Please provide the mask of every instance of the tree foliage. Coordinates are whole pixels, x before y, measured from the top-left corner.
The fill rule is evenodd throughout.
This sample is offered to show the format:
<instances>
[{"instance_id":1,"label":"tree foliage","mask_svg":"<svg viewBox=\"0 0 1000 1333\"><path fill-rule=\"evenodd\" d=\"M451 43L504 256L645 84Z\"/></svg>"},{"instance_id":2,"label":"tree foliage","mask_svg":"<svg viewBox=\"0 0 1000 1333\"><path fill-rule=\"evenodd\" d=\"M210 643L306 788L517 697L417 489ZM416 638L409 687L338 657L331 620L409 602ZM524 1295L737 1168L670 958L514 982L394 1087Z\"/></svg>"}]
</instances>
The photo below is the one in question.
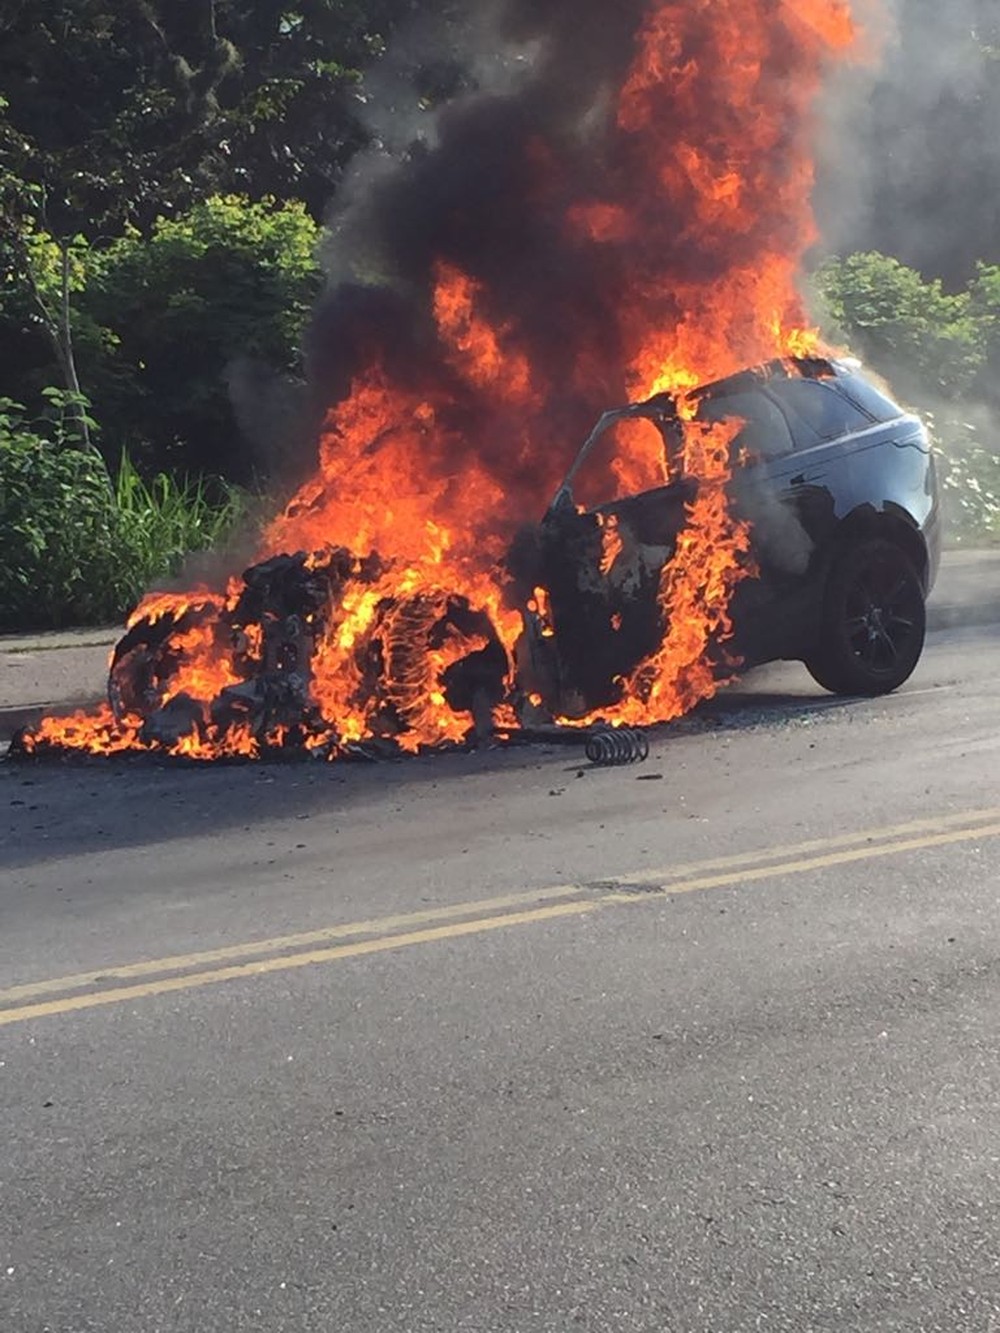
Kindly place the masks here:
<instances>
[{"instance_id":1,"label":"tree foliage","mask_svg":"<svg viewBox=\"0 0 1000 1333\"><path fill-rule=\"evenodd\" d=\"M815 277L825 307L827 335L834 341L846 341L871 367L889 380L899 395L922 414L938 447L949 534L953 539L982 540L985 536L1000 537L1000 449L996 440L1000 407L1000 268L981 264L967 289L950 295L938 279L927 280L895 258L868 252L826 261Z\"/></svg>"},{"instance_id":2,"label":"tree foliage","mask_svg":"<svg viewBox=\"0 0 1000 1333\"><path fill-rule=\"evenodd\" d=\"M45 190L45 228L59 237L80 231L93 240L126 221L145 230L159 216L185 208L210 194L231 192L299 198L319 218L344 162L363 137L354 100L361 68L384 48L386 32L412 8L408 0L97 0L6 0L0 27L0 83L7 100L9 166L19 178Z\"/></svg>"},{"instance_id":3,"label":"tree foliage","mask_svg":"<svg viewBox=\"0 0 1000 1333\"><path fill-rule=\"evenodd\" d=\"M77 300L80 365L98 416L115 449L125 447L148 466L183 473L209 472L248 481L255 462L241 442L230 396L231 369L240 364L253 366L257 378L294 379L300 374L300 333L319 289L318 229L301 203L250 202L235 195L206 199L178 217L158 219L148 240L133 228L105 249L92 252Z\"/></svg>"},{"instance_id":4,"label":"tree foliage","mask_svg":"<svg viewBox=\"0 0 1000 1333\"><path fill-rule=\"evenodd\" d=\"M140 442L147 460L157 466L229 468L239 456L234 415L225 408L227 366L234 355L272 359L274 374L291 369L302 319L315 288L314 269L303 275L303 241L310 240L344 165L365 137L357 116L359 71L384 49L386 32L411 10L411 0L5 0L0 20L0 392L18 398L54 380L93 399L107 449ZM237 195L252 205L242 225L235 216ZM273 198L290 201L287 214L270 206ZM156 394L158 411L141 419Z\"/></svg>"},{"instance_id":5,"label":"tree foliage","mask_svg":"<svg viewBox=\"0 0 1000 1333\"><path fill-rule=\"evenodd\" d=\"M319 283L313 245L321 218L347 162L366 137L358 116L360 71L384 51L387 34L421 6L414 0L21 0L6 0L0 15L0 395L27 399L54 381L92 400L108 458L128 446L145 467L226 474L243 480L259 462L240 443L239 413L227 402L234 369L257 384L296 376L301 328Z\"/></svg>"},{"instance_id":6,"label":"tree foliage","mask_svg":"<svg viewBox=\"0 0 1000 1333\"><path fill-rule=\"evenodd\" d=\"M910 392L933 385L942 396L952 397L971 388L985 361L983 326L968 291L953 295L946 293L940 280L925 281L919 273L889 256L868 252L826 261L816 277L834 325L848 332L853 345L867 360L889 372Z\"/></svg>"},{"instance_id":7,"label":"tree foliage","mask_svg":"<svg viewBox=\"0 0 1000 1333\"><path fill-rule=\"evenodd\" d=\"M252 367L257 383L293 381L301 374L301 332L321 284L317 253L320 230L301 203L252 202L238 196L217 196L198 203L186 212L157 220L147 238L133 227L100 248L78 234L60 241L37 227L26 227L20 241L24 277L9 279L0 290L0 343L10 343L10 355L0 358L0 395L29 397L57 378L75 394L84 386L103 429L100 437L110 460L125 446L151 467L191 472L217 472L246 482L256 462L241 445L229 387L234 367ZM74 357L71 375L63 348L68 344ZM67 303L65 334L60 326L63 301Z\"/></svg>"}]
</instances>

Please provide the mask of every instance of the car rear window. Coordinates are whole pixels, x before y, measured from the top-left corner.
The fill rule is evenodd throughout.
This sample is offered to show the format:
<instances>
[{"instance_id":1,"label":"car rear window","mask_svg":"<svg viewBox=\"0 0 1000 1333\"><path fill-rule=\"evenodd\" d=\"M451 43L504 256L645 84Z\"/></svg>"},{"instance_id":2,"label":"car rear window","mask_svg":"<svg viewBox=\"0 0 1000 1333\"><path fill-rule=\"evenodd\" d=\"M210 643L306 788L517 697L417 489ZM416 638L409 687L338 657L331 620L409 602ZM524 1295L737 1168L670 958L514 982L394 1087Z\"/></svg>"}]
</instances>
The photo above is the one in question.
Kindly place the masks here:
<instances>
[{"instance_id":1,"label":"car rear window","mask_svg":"<svg viewBox=\"0 0 1000 1333\"><path fill-rule=\"evenodd\" d=\"M872 384L859 374L852 373L838 378L838 387L856 404L866 411L876 422L887 422L898 419L903 413L901 408Z\"/></svg>"},{"instance_id":2,"label":"car rear window","mask_svg":"<svg viewBox=\"0 0 1000 1333\"><path fill-rule=\"evenodd\" d=\"M773 380L768 389L788 411L797 447L806 447L817 442L830 440L868 428L872 423L871 418L857 405L830 385L814 380ZM800 428L802 424L810 433L804 433Z\"/></svg>"}]
</instances>

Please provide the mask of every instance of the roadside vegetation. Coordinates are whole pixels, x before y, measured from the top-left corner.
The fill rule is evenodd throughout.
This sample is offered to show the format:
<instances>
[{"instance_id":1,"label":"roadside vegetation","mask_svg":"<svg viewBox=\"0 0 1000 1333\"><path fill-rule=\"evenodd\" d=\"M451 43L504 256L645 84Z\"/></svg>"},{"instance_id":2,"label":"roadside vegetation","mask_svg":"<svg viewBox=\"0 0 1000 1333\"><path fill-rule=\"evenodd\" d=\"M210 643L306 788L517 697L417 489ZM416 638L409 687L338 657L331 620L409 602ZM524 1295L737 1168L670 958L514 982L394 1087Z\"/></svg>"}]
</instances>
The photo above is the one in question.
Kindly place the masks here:
<instances>
[{"instance_id":1,"label":"roadside vegetation","mask_svg":"<svg viewBox=\"0 0 1000 1333\"><path fill-rule=\"evenodd\" d=\"M444 21L463 5L415 0L302 0L252 5L216 0L180 5L161 0L11 0L0 27L0 630L117 620L149 583L179 572L186 555L225 542L247 512L250 495L274 484L290 439L309 418L303 335L321 284L322 219L355 153L367 143L361 71L382 55L394 31L424 10ZM826 328L890 380L897 394L934 420L954 540L1000 539L1000 249L1000 241L954 184L952 132L922 139L922 179L953 181L935 195L937 247L900 236L894 219L921 211L888 178L880 185L863 251L825 262L814 277ZM981 66L983 94L962 104L963 169L987 200L1000 93L995 74L1000 32L988 0L971 0L980 10L975 31L941 13L940 45ZM441 50L409 71L416 102L428 107L455 87L455 69ZM895 73L875 105L889 137L917 81L907 76L905 39Z\"/></svg>"},{"instance_id":2,"label":"roadside vegetation","mask_svg":"<svg viewBox=\"0 0 1000 1333\"><path fill-rule=\"evenodd\" d=\"M180 479L164 472L145 480L125 454L111 470L99 451L82 439L82 427L97 425L87 418L85 406L60 390L44 390L47 408L43 417L29 420L22 405L0 399L0 531L3 537L3 559L0 563L0 632L119 622L153 581L178 573L188 554L213 548L234 533L247 507L243 492L225 483Z\"/></svg>"},{"instance_id":3,"label":"roadside vegetation","mask_svg":"<svg viewBox=\"0 0 1000 1333\"><path fill-rule=\"evenodd\" d=\"M896 397L925 418L937 446L948 541L959 544L1000 542L1000 266L979 263L964 290L947 293L940 279L929 279L894 258L870 251L827 260L814 276L824 330L831 342L845 344L888 381Z\"/></svg>"}]
</instances>

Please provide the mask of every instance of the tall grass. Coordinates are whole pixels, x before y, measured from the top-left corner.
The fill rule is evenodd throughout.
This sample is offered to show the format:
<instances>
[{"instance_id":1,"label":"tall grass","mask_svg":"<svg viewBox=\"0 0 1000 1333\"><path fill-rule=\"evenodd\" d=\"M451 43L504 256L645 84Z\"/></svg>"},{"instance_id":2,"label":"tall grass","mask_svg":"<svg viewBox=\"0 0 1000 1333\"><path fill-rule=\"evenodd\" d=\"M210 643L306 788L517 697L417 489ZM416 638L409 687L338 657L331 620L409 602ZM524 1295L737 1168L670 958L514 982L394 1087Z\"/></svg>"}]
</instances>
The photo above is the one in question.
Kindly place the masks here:
<instances>
[{"instance_id":1,"label":"tall grass","mask_svg":"<svg viewBox=\"0 0 1000 1333\"><path fill-rule=\"evenodd\" d=\"M147 481L139 473L127 455L123 455L112 481L123 537L135 562L135 578L141 592L153 580L178 573L188 553L210 550L224 542L246 515L249 506L245 493L225 483L215 482L211 488L202 480L183 480L161 473Z\"/></svg>"}]
</instances>

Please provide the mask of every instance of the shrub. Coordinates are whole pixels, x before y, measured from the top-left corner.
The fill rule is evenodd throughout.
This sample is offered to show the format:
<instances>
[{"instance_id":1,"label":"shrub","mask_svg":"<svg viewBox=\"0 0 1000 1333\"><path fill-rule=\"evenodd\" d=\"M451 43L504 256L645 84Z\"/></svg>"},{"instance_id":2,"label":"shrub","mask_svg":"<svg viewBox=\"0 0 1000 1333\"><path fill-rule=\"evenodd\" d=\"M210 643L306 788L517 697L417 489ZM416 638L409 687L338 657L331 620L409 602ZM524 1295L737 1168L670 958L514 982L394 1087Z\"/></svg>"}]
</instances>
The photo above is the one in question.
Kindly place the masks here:
<instances>
[{"instance_id":1,"label":"shrub","mask_svg":"<svg viewBox=\"0 0 1000 1333\"><path fill-rule=\"evenodd\" d=\"M241 493L222 487L220 500L213 499L205 482L182 483L160 474L146 483L124 455L113 479L97 450L81 448L73 433L70 397L55 390L46 393L53 410L50 419L29 423L20 404L0 398L0 541L4 557L0 567L0 629L8 631L118 622L155 580L178 573L187 553L208 549L226 537L245 509Z\"/></svg>"},{"instance_id":2,"label":"shrub","mask_svg":"<svg viewBox=\"0 0 1000 1333\"><path fill-rule=\"evenodd\" d=\"M828 323L845 333L859 353L906 394L929 393L938 398L953 398L970 390L986 359L984 324L969 292L947 294L939 280L926 281L920 274L891 257L876 253L857 253L844 259L832 258L822 265L814 279L825 306Z\"/></svg>"},{"instance_id":3,"label":"shrub","mask_svg":"<svg viewBox=\"0 0 1000 1333\"><path fill-rule=\"evenodd\" d=\"M47 438L25 420L21 406L6 399L0 401L0 533L5 557L0 565L0 627L6 630L97 623L117 618L133 589L118 508L106 469L98 453Z\"/></svg>"},{"instance_id":4,"label":"shrub","mask_svg":"<svg viewBox=\"0 0 1000 1333\"><path fill-rule=\"evenodd\" d=\"M246 483L267 465L271 434L279 445L286 403L303 381L301 336L323 281L317 255L320 231L301 203L213 195L176 216L159 218L147 236L134 228L100 245L77 235L66 244L73 341L79 377L115 450L107 455L111 467L121 447L144 469L186 475L221 475ZM60 309L63 248L39 227L25 235L25 246L33 281L0 281L0 336L9 350L0 367L0 391L32 403L41 387L60 372L33 293L38 292L52 311ZM237 369L252 383L255 397L273 404L274 423L262 428L253 411L243 415L265 438L244 439L231 397Z\"/></svg>"},{"instance_id":5,"label":"shrub","mask_svg":"<svg viewBox=\"0 0 1000 1333\"><path fill-rule=\"evenodd\" d=\"M221 475L246 483L254 475L256 460L241 434L230 399L230 372L235 364L252 365L257 379L282 384L301 375L300 343L303 329L322 282L316 252L320 231L300 204L227 197L206 199L179 217L160 219L148 239L133 230L90 256L87 279L77 299L81 378L91 395L107 435L148 468L183 475Z\"/></svg>"},{"instance_id":6,"label":"shrub","mask_svg":"<svg viewBox=\"0 0 1000 1333\"><path fill-rule=\"evenodd\" d=\"M893 258L872 252L827 260L814 276L828 336L835 343L845 338L927 422L937 447L946 541L956 543L1000 540L1000 457L996 445L1000 396L995 387L1000 359L1000 269L981 265L969 290L954 295L945 292L939 279L928 281Z\"/></svg>"}]
</instances>

